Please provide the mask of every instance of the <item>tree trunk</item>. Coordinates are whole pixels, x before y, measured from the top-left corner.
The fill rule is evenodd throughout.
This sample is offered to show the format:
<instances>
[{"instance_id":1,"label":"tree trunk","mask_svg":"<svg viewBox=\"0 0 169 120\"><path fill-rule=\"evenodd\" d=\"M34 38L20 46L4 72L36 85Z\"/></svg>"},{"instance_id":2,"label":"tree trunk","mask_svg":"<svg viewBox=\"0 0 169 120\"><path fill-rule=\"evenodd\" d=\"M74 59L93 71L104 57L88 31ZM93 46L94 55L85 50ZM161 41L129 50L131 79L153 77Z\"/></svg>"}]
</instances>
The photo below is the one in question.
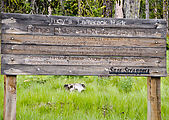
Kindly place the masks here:
<instances>
[{"instance_id":1,"label":"tree trunk","mask_svg":"<svg viewBox=\"0 0 169 120\"><path fill-rule=\"evenodd\" d=\"M81 10L81 0L78 0L78 16L81 16L82 15Z\"/></svg>"},{"instance_id":2,"label":"tree trunk","mask_svg":"<svg viewBox=\"0 0 169 120\"><path fill-rule=\"evenodd\" d=\"M52 15L52 9L50 5L51 0L48 0L49 4L48 9L48 15Z\"/></svg>"},{"instance_id":3,"label":"tree trunk","mask_svg":"<svg viewBox=\"0 0 169 120\"><path fill-rule=\"evenodd\" d=\"M135 19L133 18L138 19L139 17L140 3L140 0L124 0L124 8L123 6L125 18L132 18Z\"/></svg>"},{"instance_id":4,"label":"tree trunk","mask_svg":"<svg viewBox=\"0 0 169 120\"><path fill-rule=\"evenodd\" d=\"M146 0L146 19L149 19L149 0Z\"/></svg>"},{"instance_id":5,"label":"tree trunk","mask_svg":"<svg viewBox=\"0 0 169 120\"><path fill-rule=\"evenodd\" d=\"M112 17L112 0L104 0L103 2L103 6L107 6L103 9L103 17Z\"/></svg>"},{"instance_id":6,"label":"tree trunk","mask_svg":"<svg viewBox=\"0 0 169 120\"><path fill-rule=\"evenodd\" d=\"M1 0L0 5L1 3L0 12L4 12L4 0Z\"/></svg>"},{"instance_id":7,"label":"tree trunk","mask_svg":"<svg viewBox=\"0 0 169 120\"><path fill-rule=\"evenodd\" d=\"M64 7L63 0L60 0L61 9L62 13L62 15L65 15Z\"/></svg>"},{"instance_id":8,"label":"tree trunk","mask_svg":"<svg viewBox=\"0 0 169 120\"><path fill-rule=\"evenodd\" d=\"M163 19L166 19L167 23L167 27L168 29L167 30L169 29L168 26L168 21L169 23L168 18L168 0L163 0ZM168 32L169 31L167 31L167 32Z\"/></svg>"},{"instance_id":9,"label":"tree trunk","mask_svg":"<svg viewBox=\"0 0 169 120\"><path fill-rule=\"evenodd\" d=\"M120 1L121 0L117 1L116 0L115 13L115 18L123 18L123 15L122 6L123 8L122 4L122 0Z\"/></svg>"},{"instance_id":10,"label":"tree trunk","mask_svg":"<svg viewBox=\"0 0 169 120\"><path fill-rule=\"evenodd\" d=\"M155 19L157 19L157 0L155 0L154 4L155 8L154 9Z\"/></svg>"},{"instance_id":11,"label":"tree trunk","mask_svg":"<svg viewBox=\"0 0 169 120\"><path fill-rule=\"evenodd\" d=\"M31 0L31 8L32 6L31 14L36 14L35 7L35 0Z\"/></svg>"}]
</instances>

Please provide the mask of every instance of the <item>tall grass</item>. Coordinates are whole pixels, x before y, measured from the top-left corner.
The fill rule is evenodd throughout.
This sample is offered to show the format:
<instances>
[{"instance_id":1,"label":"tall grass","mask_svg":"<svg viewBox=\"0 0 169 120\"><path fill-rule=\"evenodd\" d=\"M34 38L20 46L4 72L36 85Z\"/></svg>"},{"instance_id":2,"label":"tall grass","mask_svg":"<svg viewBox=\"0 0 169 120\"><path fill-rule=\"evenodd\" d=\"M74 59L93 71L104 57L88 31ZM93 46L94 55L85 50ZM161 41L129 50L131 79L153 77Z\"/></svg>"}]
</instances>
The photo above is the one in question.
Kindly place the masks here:
<instances>
[{"instance_id":1,"label":"tall grass","mask_svg":"<svg viewBox=\"0 0 169 120\"><path fill-rule=\"evenodd\" d=\"M147 116L147 84L146 77L117 77L101 78L94 76L17 76L17 120L146 120ZM161 92L162 118L164 120L169 120L169 106L168 102L169 98L169 77L165 77L167 78L162 78ZM84 83L86 86L86 90L82 93L66 91L63 86L67 83ZM4 119L3 118L3 76L0 76L0 120Z\"/></svg>"},{"instance_id":2,"label":"tall grass","mask_svg":"<svg viewBox=\"0 0 169 120\"><path fill-rule=\"evenodd\" d=\"M146 82L146 78L140 77L113 77L101 79L97 77L87 76L82 77L68 76L18 76L17 89L17 119L20 120L80 120L78 119L87 120L99 120L103 119L118 120L146 120L147 106L147 97ZM169 117L169 104L167 103L169 98L169 78L162 78L162 119L167 120ZM75 83L73 82L85 83L87 87L85 91L81 93L75 92L71 92L64 90L63 85L66 83ZM1 76L0 89L0 119L2 119L3 105L3 81Z\"/></svg>"}]
</instances>

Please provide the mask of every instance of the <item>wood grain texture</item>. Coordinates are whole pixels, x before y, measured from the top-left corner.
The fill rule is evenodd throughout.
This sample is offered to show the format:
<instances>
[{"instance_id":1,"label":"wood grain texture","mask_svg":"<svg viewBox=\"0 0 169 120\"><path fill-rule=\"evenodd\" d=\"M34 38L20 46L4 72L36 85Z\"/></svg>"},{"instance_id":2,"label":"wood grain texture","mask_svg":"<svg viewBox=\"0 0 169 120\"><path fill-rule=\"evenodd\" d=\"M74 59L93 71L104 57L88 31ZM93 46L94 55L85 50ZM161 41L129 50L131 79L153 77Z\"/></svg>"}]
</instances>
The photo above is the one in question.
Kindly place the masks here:
<instances>
[{"instance_id":1,"label":"wood grain texture","mask_svg":"<svg viewBox=\"0 0 169 120\"><path fill-rule=\"evenodd\" d=\"M5 75L4 78L4 84L5 82L4 91L5 95L4 96L4 120L16 120L16 76L14 75L10 76L12 75Z\"/></svg>"},{"instance_id":2,"label":"wood grain texture","mask_svg":"<svg viewBox=\"0 0 169 120\"><path fill-rule=\"evenodd\" d=\"M2 68L2 74L15 75L91 75L95 76L99 75L114 76L166 76L166 68L154 67L134 67L130 66L126 67L110 66L79 66L81 65L75 66L41 66L35 65L37 66L23 65L7 65L3 64L1 70Z\"/></svg>"},{"instance_id":3,"label":"wood grain texture","mask_svg":"<svg viewBox=\"0 0 169 120\"><path fill-rule=\"evenodd\" d=\"M77 75L110 75L149 76L165 76L166 74L166 35L166 20L145 20L123 19L101 18L78 17L58 16L30 15L20 14L2 13L2 46L1 50L3 55L2 60L2 73L5 74L35 74ZM129 67L131 67L131 72L124 71ZM72 68L74 72L69 72ZM96 73L92 71L96 69ZM35 72L28 71L31 70Z\"/></svg>"},{"instance_id":4,"label":"wood grain texture","mask_svg":"<svg viewBox=\"0 0 169 120\"><path fill-rule=\"evenodd\" d=\"M46 66L61 65L76 65L90 66L88 65L97 66L117 66L121 67L134 66L138 67L140 66L145 67L149 66L156 67L165 67L166 65L166 63L165 58L161 58L143 57L112 57L90 56L64 56L46 55L9 55L5 54L3 55L2 56L2 62L3 64L12 65L42 65Z\"/></svg>"},{"instance_id":5,"label":"wood grain texture","mask_svg":"<svg viewBox=\"0 0 169 120\"><path fill-rule=\"evenodd\" d=\"M2 33L24 34L39 35L49 35L56 36L60 35L67 36L83 36L90 37L88 36L107 37L142 37L161 38L165 38L166 36L166 21L164 20L143 20L125 19L121 19L99 18L95 18L79 17L57 16L32 15L19 14L15 14L3 13L2 18Z\"/></svg>"},{"instance_id":6,"label":"wood grain texture","mask_svg":"<svg viewBox=\"0 0 169 120\"><path fill-rule=\"evenodd\" d=\"M33 24L51 25L58 25L77 26L95 26L114 27L123 27L136 28L134 27L141 28L148 28L146 29L152 28L156 29L157 28L160 26L162 28L166 28L166 21L161 19L151 19L147 20L141 19L127 19L119 18L121 19L115 18L117 19L109 18L90 17L80 17L64 16L40 15L23 14L9 13L2 13L2 19L3 19L2 23L8 23L13 24L17 23L22 24L30 24L35 25Z\"/></svg>"},{"instance_id":7,"label":"wood grain texture","mask_svg":"<svg viewBox=\"0 0 169 120\"><path fill-rule=\"evenodd\" d=\"M60 36L45 36L33 35L35 36L29 35L23 35L7 34L3 34L2 37L2 43L25 44L29 44L46 45L62 45L87 46L119 46L138 47L165 47L166 45L166 40L164 39L159 39L153 38L155 39L147 38L110 38L92 37L78 37Z\"/></svg>"},{"instance_id":8,"label":"wood grain texture","mask_svg":"<svg viewBox=\"0 0 169 120\"><path fill-rule=\"evenodd\" d=\"M123 47L95 47L77 46L49 46L43 45L45 46L31 45L21 45L15 44L17 45L7 44L2 44L2 54L34 54L53 55L84 55L88 56L92 55L93 56L126 56L140 56L159 57L165 57L165 48L147 48Z\"/></svg>"},{"instance_id":9,"label":"wood grain texture","mask_svg":"<svg viewBox=\"0 0 169 120\"><path fill-rule=\"evenodd\" d=\"M64 25L57 26L53 26L35 25L17 24L12 25L8 24L9 25L3 24L2 27L2 33L14 34L33 35L38 35L57 36L71 36L90 37L127 37L131 38L135 37L144 38L165 38L166 36L166 29L153 29L131 28L126 28L114 27L116 28L110 27L105 27L87 26L62 26Z\"/></svg>"},{"instance_id":10,"label":"wood grain texture","mask_svg":"<svg viewBox=\"0 0 169 120\"><path fill-rule=\"evenodd\" d=\"M161 98L160 85L161 87L160 77L148 77L147 82L147 87L148 97L147 116L147 120L161 120Z\"/></svg>"},{"instance_id":11,"label":"wood grain texture","mask_svg":"<svg viewBox=\"0 0 169 120\"><path fill-rule=\"evenodd\" d=\"M4 74L4 100L3 113L3 119L5 120L6 108L6 93L7 89L6 80L6 76Z\"/></svg>"}]
</instances>

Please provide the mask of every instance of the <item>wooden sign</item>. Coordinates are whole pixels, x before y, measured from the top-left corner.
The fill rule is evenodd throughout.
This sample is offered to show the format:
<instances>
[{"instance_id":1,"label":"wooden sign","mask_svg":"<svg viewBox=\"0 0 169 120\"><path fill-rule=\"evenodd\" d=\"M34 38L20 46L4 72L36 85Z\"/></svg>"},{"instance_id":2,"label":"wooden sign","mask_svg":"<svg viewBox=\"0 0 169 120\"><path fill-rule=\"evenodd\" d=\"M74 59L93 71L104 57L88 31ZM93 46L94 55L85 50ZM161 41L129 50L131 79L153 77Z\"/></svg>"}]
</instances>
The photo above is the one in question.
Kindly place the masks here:
<instances>
[{"instance_id":1,"label":"wooden sign","mask_svg":"<svg viewBox=\"0 0 169 120\"><path fill-rule=\"evenodd\" d=\"M2 30L1 51L2 52L1 69L1 74L8 75L97 75L120 76L166 76L166 22L162 20L119 19L103 18L74 17L62 16L29 15L21 14L1 13Z\"/></svg>"}]
</instances>

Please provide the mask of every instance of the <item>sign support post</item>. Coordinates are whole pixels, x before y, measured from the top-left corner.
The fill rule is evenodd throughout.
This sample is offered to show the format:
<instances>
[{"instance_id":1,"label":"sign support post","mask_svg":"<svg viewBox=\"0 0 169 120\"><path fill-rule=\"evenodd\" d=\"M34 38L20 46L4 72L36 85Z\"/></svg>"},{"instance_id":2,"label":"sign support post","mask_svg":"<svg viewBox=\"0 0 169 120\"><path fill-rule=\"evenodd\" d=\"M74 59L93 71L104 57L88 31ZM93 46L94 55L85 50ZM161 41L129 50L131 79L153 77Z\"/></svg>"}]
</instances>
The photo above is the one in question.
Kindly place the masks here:
<instances>
[{"instance_id":1,"label":"sign support post","mask_svg":"<svg viewBox=\"0 0 169 120\"><path fill-rule=\"evenodd\" d=\"M161 120L161 95L160 88L161 84L160 77L148 77L147 82L147 100L148 98L147 105L147 120Z\"/></svg>"},{"instance_id":2,"label":"sign support post","mask_svg":"<svg viewBox=\"0 0 169 120\"><path fill-rule=\"evenodd\" d=\"M4 75L4 120L16 120L16 75Z\"/></svg>"}]
</instances>

